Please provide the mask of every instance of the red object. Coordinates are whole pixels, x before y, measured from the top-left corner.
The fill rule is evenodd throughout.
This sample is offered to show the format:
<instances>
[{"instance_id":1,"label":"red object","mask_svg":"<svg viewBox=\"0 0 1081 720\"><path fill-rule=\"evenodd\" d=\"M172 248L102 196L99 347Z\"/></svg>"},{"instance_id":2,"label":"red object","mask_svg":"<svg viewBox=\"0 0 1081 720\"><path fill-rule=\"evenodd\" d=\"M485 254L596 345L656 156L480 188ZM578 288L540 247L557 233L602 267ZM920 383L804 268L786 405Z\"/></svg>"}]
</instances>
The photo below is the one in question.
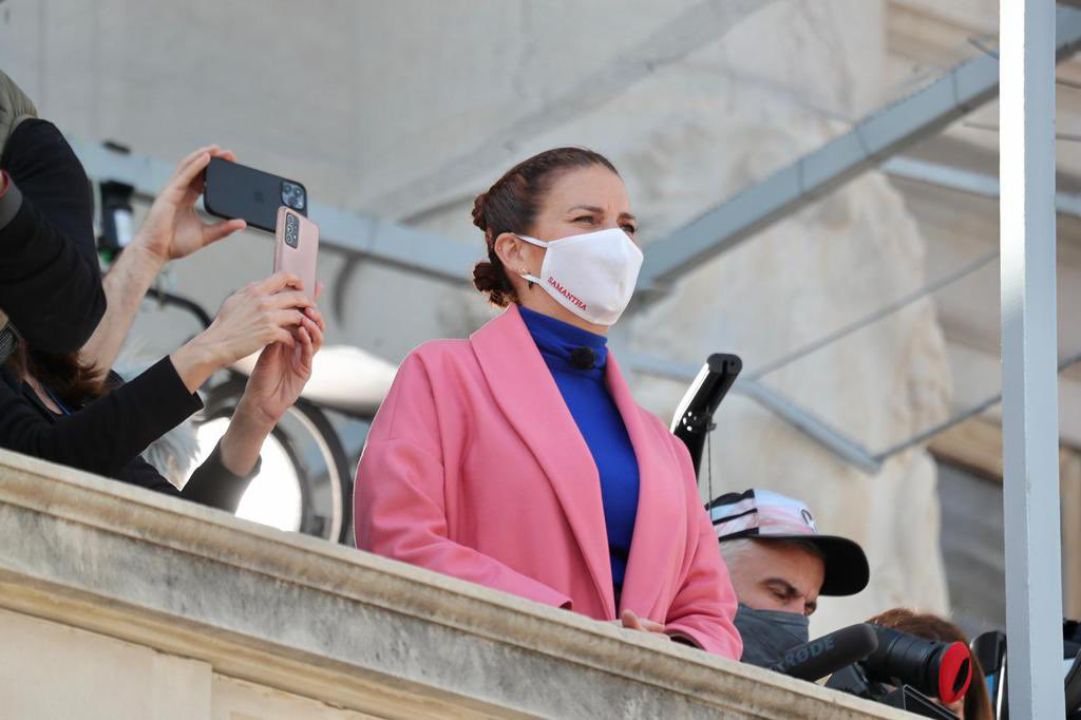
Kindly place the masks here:
<instances>
[{"instance_id":1,"label":"red object","mask_svg":"<svg viewBox=\"0 0 1081 720\"><path fill-rule=\"evenodd\" d=\"M434 341L421 346L404 360L371 428L357 473L355 496L356 540L359 548L556 607L563 607L601 621L613 621L626 609L663 625L670 635L683 635L705 650L732 659L739 659L743 645L732 621L738 604L709 519L702 506L688 449L657 418L636 404L612 354L608 356L606 379L636 453L640 471L640 496L630 554L618 608L615 600L598 472L593 457L515 304L466 340Z\"/></svg>"},{"instance_id":2,"label":"red object","mask_svg":"<svg viewBox=\"0 0 1081 720\"><path fill-rule=\"evenodd\" d=\"M0 199L4 196L10 184L10 179L6 171L0 170Z\"/></svg>"},{"instance_id":3,"label":"red object","mask_svg":"<svg viewBox=\"0 0 1081 720\"><path fill-rule=\"evenodd\" d=\"M943 656L941 661L938 682L938 696L943 703L950 704L964 697L971 682L972 667L970 650L963 642L955 642L950 644Z\"/></svg>"}]
</instances>

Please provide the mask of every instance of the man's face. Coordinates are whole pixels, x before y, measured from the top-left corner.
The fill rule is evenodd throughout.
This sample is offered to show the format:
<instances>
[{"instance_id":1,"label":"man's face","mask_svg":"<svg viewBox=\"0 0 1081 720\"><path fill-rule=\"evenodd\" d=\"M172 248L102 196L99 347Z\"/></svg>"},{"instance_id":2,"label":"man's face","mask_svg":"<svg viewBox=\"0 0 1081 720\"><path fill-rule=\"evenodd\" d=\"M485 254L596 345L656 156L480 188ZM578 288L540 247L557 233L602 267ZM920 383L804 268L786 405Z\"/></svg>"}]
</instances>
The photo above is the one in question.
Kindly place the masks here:
<instances>
[{"instance_id":1,"label":"man's face","mask_svg":"<svg viewBox=\"0 0 1081 720\"><path fill-rule=\"evenodd\" d=\"M809 616L815 611L820 590L823 583L825 570L823 560L811 551L788 543L763 540L750 540L751 544L729 560L729 574L738 599L743 604L753 609L791 612Z\"/></svg>"}]
</instances>

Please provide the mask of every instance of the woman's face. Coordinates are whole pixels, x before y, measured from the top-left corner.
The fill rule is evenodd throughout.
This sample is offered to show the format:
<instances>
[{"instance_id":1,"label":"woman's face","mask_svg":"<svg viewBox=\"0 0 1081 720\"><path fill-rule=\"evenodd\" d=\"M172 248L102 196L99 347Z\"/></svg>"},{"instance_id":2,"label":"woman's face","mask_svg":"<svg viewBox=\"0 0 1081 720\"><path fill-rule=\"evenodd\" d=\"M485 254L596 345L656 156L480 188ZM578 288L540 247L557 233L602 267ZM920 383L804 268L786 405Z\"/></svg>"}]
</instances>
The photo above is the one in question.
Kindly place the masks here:
<instances>
[{"instance_id":1,"label":"woman's face","mask_svg":"<svg viewBox=\"0 0 1081 720\"><path fill-rule=\"evenodd\" d=\"M600 164L564 172L554 180L538 211L533 227L525 231L533 237L546 242L611 228L622 228L633 241L637 231L637 220L631 210L625 184L619 176ZM546 249L522 241L510 233L504 233L496 240L496 247L522 305L602 335L608 328L584 321L558 303L539 287L529 288L528 283L518 275L523 272L539 276Z\"/></svg>"}]
</instances>

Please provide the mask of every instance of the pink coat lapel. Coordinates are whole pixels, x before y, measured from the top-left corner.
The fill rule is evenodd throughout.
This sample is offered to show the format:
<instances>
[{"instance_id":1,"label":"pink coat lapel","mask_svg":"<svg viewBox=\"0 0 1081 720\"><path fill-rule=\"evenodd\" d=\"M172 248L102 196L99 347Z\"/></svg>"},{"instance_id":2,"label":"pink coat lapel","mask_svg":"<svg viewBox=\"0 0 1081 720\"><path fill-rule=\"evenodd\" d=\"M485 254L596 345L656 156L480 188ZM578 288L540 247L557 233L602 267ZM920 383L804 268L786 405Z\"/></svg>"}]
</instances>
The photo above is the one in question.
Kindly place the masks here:
<instances>
[{"instance_id":1,"label":"pink coat lapel","mask_svg":"<svg viewBox=\"0 0 1081 720\"><path fill-rule=\"evenodd\" d=\"M614 595L598 472L590 451L523 321L516 306L512 305L504 314L490 322L471 336L470 342L497 404L517 433L528 446L554 488L598 593L607 608L615 610Z\"/></svg>"},{"instance_id":2,"label":"pink coat lapel","mask_svg":"<svg viewBox=\"0 0 1081 720\"><path fill-rule=\"evenodd\" d=\"M635 402L613 355L609 352L606 377L610 391L623 419L635 453L639 469L639 496L634 531L621 600L622 608L630 608L639 614L651 615L654 620L663 622L665 617L657 615L665 589L662 579L670 576L672 568L680 567L679 551L683 548L686 522L683 489L678 477L679 467L666 442L659 443L655 430L649 427L643 412Z\"/></svg>"}]
</instances>

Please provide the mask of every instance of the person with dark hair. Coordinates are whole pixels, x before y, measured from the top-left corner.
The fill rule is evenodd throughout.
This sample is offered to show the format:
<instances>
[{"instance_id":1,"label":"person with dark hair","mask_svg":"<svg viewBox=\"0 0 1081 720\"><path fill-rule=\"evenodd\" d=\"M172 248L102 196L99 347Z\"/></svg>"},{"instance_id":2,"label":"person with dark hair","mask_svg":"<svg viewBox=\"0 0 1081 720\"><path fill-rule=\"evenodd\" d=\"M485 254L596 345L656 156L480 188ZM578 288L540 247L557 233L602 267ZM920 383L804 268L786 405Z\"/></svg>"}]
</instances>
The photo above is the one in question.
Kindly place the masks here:
<instances>
[{"instance_id":1,"label":"person with dark hair","mask_svg":"<svg viewBox=\"0 0 1081 720\"><path fill-rule=\"evenodd\" d=\"M739 603L735 623L744 640L743 662L769 668L778 662L786 651L809 640L809 618L816 610L819 596L849 596L862 591L869 581L869 566L862 547L847 538L820 534L810 509L801 501L763 489L750 489L741 493L728 493L713 500L708 508Z\"/></svg>"},{"instance_id":2,"label":"person with dark hair","mask_svg":"<svg viewBox=\"0 0 1081 720\"><path fill-rule=\"evenodd\" d=\"M209 328L129 383L105 372L129 327L149 274L161 266L145 263L142 251L156 248L167 257L179 257L244 227L241 220L204 225L193 210L201 191L201 174L212 155L232 156L211 146L186 157L153 205L133 247L125 281L114 285L119 303L110 303L111 329L94 357L44 351L30 339L48 333L33 321L17 327L24 339L0 369L0 446L233 512L255 471L262 443L287 408L297 399L311 372L312 357L322 345L323 319L302 289L299 278L282 273L244 288L227 299ZM62 235L82 256L96 258L88 180L77 158L54 126L41 120L23 122L4 148L14 175L53 178L23 190L29 200L49 209L46 222L65 229ZM180 491L139 456L148 445L203 406L195 392L213 373L261 349L261 353L225 437Z\"/></svg>"},{"instance_id":3,"label":"person with dark hair","mask_svg":"<svg viewBox=\"0 0 1081 720\"><path fill-rule=\"evenodd\" d=\"M518 163L474 202L473 220L484 235L487 259L474 268L474 285L505 312L464 341L434 341L407 356L372 426L357 472L355 498L357 547L632 629L656 632L729 658L738 658L742 643L732 623L736 601L699 496L688 450L662 423L635 403L605 338L631 299L643 255L634 240L638 229L624 184L611 162L594 151L559 147Z\"/></svg>"},{"instance_id":4,"label":"person with dark hair","mask_svg":"<svg viewBox=\"0 0 1081 720\"><path fill-rule=\"evenodd\" d=\"M80 233L92 234L89 220L90 186L75 164L42 162L51 155L50 146L71 153L53 125L38 118L33 104L8 75L0 71L0 364L16 350L19 328L27 340L48 353L70 353L85 344L106 311L106 299L93 246L74 241ZM64 221L81 213L71 211L84 207L85 224ZM77 188L81 181L82 192L53 193L51 187Z\"/></svg>"},{"instance_id":5,"label":"person with dark hair","mask_svg":"<svg viewBox=\"0 0 1081 720\"><path fill-rule=\"evenodd\" d=\"M868 622L929 640L942 643L960 642L968 645L969 641L961 630L951 622L933 614L919 613L903 608L894 608L871 618ZM962 720L993 720L992 707L983 669L976 655L971 655L972 679L964 696L953 703L944 706Z\"/></svg>"}]
</instances>

